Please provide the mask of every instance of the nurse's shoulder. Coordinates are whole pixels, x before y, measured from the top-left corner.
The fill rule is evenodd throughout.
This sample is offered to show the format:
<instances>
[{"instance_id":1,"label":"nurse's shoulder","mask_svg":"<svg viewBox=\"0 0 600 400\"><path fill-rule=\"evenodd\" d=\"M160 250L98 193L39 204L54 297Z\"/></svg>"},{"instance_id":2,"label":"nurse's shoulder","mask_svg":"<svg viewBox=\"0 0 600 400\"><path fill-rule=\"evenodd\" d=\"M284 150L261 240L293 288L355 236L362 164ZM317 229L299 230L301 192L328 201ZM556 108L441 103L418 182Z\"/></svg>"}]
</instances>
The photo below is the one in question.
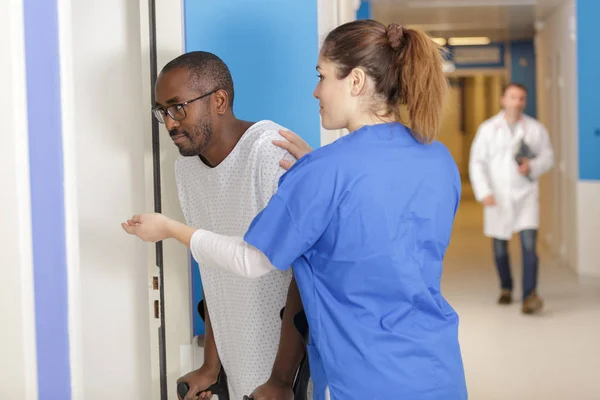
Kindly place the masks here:
<instances>
[{"instance_id":1,"label":"nurse's shoulder","mask_svg":"<svg viewBox=\"0 0 600 400\"><path fill-rule=\"evenodd\" d=\"M336 163L345 157L346 153L344 150L343 142L346 137L343 137L332 143L315 149L304 156L290 168L289 173L296 169L305 168L323 167L330 166L331 168L335 168Z\"/></svg>"},{"instance_id":2,"label":"nurse's shoulder","mask_svg":"<svg viewBox=\"0 0 600 400\"><path fill-rule=\"evenodd\" d=\"M342 138L337 141L328 145L320 147L305 155L292 165L292 166L281 178L279 182L279 189L287 191L295 191L301 188L305 189L310 185L310 190L304 190L308 193L312 193L316 196L326 196L327 193L332 194L351 184L355 169L353 164L357 164L356 159L351 157L346 150Z\"/></svg>"}]
</instances>

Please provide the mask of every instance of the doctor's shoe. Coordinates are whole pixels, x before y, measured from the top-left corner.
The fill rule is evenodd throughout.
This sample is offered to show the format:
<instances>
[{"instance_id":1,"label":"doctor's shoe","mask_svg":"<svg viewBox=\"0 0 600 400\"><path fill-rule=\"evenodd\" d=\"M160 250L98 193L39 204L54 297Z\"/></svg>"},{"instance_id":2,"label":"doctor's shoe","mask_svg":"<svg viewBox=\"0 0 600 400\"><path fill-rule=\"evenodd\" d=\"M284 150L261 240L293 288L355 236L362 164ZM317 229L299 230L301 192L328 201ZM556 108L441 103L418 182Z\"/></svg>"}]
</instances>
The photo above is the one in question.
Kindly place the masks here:
<instances>
[{"instance_id":1,"label":"doctor's shoe","mask_svg":"<svg viewBox=\"0 0 600 400\"><path fill-rule=\"evenodd\" d=\"M510 290L504 289L501 292L501 294L498 300L498 304L505 305L511 304L512 302L512 293Z\"/></svg>"},{"instance_id":2,"label":"doctor's shoe","mask_svg":"<svg viewBox=\"0 0 600 400\"><path fill-rule=\"evenodd\" d=\"M539 312L543 307L543 302L541 298L534 292L528 296L524 301L522 307L522 312L525 314L533 314Z\"/></svg>"}]
</instances>

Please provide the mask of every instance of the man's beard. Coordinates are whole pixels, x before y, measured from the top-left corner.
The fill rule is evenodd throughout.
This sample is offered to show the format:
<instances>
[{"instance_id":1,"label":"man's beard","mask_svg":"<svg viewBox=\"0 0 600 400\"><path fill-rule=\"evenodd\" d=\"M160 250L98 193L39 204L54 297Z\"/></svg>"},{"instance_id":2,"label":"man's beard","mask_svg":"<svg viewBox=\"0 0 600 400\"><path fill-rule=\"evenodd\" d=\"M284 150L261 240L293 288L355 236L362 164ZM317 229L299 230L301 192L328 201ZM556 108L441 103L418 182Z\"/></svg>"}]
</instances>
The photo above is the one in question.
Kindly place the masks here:
<instances>
[{"instance_id":1,"label":"man's beard","mask_svg":"<svg viewBox=\"0 0 600 400\"><path fill-rule=\"evenodd\" d=\"M195 156L199 156L206 148L212 138L213 130L210 121L204 121L204 122L196 124L192 133L185 131L174 129L169 132L172 137L179 134L183 134L187 140L186 140L181 143L175 143L178 148L181 155L186 157Z\"/></svg>"}]
</instances>

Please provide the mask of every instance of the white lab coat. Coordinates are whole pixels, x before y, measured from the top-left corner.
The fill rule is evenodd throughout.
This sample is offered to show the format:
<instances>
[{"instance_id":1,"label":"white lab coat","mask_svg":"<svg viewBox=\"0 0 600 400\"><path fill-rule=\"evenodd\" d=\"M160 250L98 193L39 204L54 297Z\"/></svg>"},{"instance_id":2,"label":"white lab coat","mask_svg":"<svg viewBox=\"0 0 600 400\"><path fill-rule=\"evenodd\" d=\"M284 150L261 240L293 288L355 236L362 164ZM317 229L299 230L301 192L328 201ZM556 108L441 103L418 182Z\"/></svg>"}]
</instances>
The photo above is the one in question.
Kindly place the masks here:
<instances>
[{"instance_id":1,"label":"white lab coat","mask_svg":"<svg viewBox=\"0 0 600 400\"><path fill-rule=\"evenodd\" d=\"M481 124L472 144L469 165L470 178L476 199L480 202L489 195L493 194L497 205L484 208L484 235L498 239L509 240L514 233L527 229L537 229L539 225L539 198L538 178L551 168L554 162L553 152L548 133L544 126L535 119L525 115L517 123L514 134L511 131L504 117L504 111ZM532 181L519 174L515 155L519 148L522 138L536 156L530 163Z\"/></svg>"}]
</instances>

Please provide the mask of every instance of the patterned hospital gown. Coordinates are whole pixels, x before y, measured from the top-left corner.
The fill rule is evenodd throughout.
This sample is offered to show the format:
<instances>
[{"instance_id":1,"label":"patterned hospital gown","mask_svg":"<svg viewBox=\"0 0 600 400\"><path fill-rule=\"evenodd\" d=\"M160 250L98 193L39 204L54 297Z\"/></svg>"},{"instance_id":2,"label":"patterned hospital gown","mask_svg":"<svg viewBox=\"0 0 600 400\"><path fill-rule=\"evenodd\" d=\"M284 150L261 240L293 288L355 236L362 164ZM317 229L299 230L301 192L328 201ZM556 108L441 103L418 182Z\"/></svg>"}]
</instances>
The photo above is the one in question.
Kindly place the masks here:
<instances>
[{"instance_id":1,"label":"patterned hospital gown","mask_svg":"<svg viewBox=\"0 0 600 400\"><path fill-rule=\"evenodd\" d=\"M182 157L176 161L175 171L181 207L188 225L226 235L243 237L252 220L266 205L277 189L279 177L285 172L279 165L280 160L291 157L286 151L273 145L272 141L282 139L278 132L282 127L271 121L260 121L247 130L227 158L215 168L208 167L197 157ZM200 265L200 272L216 345L223 367L227 371L230 399L241 399L267 380L270 375L279 342L281 325L280 310L284 306L291 277L291 269L284 272L276 270L256 280L239 277L210 265Z\"/></svg>"}]
</instances>

